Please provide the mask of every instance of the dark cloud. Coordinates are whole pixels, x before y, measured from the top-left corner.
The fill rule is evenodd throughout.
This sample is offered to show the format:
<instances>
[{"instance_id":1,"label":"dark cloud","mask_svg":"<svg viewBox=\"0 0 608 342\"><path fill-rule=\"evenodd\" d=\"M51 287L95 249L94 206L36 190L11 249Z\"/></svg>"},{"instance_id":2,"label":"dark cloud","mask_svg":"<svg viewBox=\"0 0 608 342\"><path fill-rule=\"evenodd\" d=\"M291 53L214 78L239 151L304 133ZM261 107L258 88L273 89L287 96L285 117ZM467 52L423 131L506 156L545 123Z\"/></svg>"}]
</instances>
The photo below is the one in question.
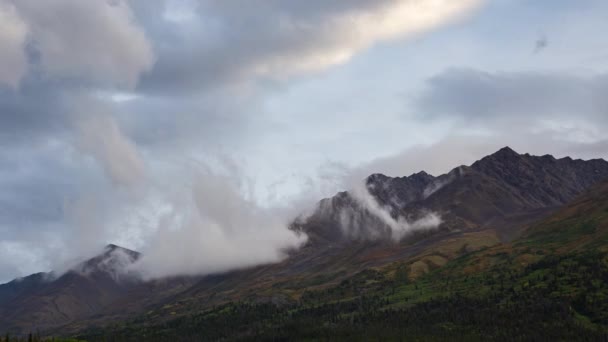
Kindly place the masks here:
<instances>
[{"instance_id":1,"label":"dark cloud","mask_svg":"<svg viewBox=\"0 0 608 342\"><path fill-rule=\"evenodd\" d=\"M471 69L450 69L430 79L427 84L427 88L417 100L419 116L426 118L453 118L469 123L491 124L522 121L528 122L526 128L543 122L548 123L552 121L581 121L595 125L600 122L604 124L608 123L608 101L604 95L608 90L608 75L604 74L587 76L558 72L488 72Z\"/></svg>"}]
</instances>

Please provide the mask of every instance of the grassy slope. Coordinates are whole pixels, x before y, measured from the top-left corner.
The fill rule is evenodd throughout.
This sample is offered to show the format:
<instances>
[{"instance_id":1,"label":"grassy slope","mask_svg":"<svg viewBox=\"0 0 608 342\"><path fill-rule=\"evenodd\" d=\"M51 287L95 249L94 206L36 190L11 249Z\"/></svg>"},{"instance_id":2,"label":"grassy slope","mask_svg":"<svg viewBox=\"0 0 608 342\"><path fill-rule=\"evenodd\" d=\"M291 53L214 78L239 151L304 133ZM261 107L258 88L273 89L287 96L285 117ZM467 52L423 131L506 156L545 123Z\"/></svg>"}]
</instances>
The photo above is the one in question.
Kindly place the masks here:
<instances>
[{"instance_id":1,"label":"grassy slope","mask_svg":"<svg viewBox=\"0 0 608 342\"><path fill-rule=\"evenodd\" d=\"M177 338L188 340L247 339L251 338L317 340L330 339L359 340L368 339L397 340L403 337L422 340L439 340L449 338L455 340L572 340L579 339L598 340L607 337L608 327L608 183L547 219L529 229L523 237L509 244L502 244L467 253L450 261L443 255L447 252L455 253L449 242L434 251L430 251L406 262L395 262L381 268L365 270L333 287L300 293L298 302L279 306L245 301L226 304L161 323L144 316L102 332L91 331L84 336L91 340L100 340L106 337L128 340ZM477 236L472 241L485 238L493 241L491 236Z\"/></svg>"}]
</instances>

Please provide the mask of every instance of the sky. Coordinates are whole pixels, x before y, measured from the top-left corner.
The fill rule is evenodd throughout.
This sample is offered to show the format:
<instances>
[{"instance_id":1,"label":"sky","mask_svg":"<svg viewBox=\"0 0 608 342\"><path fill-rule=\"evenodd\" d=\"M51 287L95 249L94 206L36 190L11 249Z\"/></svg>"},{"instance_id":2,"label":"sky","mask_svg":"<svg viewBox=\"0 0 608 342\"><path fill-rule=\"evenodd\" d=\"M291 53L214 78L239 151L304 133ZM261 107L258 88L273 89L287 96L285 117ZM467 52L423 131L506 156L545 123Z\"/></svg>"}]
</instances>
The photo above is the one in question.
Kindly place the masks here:
<instances>
[{"instance_id":1,"label":"sky","mask_svg":"<svg viewBox=\"0 0 608 342\"><path fill-rule=\"evenodd\" d=\"M438 176L461 164L468 164L506 145L521 153L608 159L608 42L608 2L600 0L267 0L254 1L234 0L0 0L0 282L36 272L65 269L111 242L145 252L142 266L151 276L209 273L280 260L283 248L300 246L306 239L285 229L290 220L320 199L349 188L373 172L399 177L423 170Z\"/></svg>"}]
</instances>

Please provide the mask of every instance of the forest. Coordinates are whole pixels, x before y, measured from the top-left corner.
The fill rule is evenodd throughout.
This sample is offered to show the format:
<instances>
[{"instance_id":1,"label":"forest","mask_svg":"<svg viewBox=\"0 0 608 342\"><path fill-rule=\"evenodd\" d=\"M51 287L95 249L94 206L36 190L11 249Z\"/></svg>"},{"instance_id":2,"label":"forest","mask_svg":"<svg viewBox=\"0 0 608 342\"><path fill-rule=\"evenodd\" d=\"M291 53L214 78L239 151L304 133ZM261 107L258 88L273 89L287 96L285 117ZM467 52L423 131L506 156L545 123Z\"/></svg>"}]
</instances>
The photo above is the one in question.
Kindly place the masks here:
<instances>
[{"instance_id":1,"label":"forest","mask_svg":"<svg viewBox=\"0 0 608 342\"><path fill-rule=\"evenodd\" d=\"M164 341L174 339L182 341L219 340L353 340L463 340L605 340L608 336L608 252L589 252L542 256L539 261L523 267L514 262L518 253L499 255L503 260L485 271L468 274L463 270L477 262L474 255L467 255L418 279L410 280L402 270L408 265L398 264L388 268L364 271L334 287L325 290L305 292L296 304L280 306L269 303L240 302L221 305L196 314L178 318L159 324L148 325L145 317L100 331L90 330L78 338L90 341Z\"/></svg>"}]
</instances>

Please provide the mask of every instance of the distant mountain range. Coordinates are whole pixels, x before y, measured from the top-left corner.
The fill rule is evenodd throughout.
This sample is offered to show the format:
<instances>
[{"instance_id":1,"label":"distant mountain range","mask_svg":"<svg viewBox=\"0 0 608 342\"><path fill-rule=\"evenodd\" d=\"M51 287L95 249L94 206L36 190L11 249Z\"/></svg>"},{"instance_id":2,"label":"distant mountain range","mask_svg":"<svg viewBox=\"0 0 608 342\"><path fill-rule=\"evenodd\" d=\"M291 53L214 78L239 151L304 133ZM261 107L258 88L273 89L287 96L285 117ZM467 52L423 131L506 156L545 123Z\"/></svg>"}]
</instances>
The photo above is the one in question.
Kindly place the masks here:
<instances>
[{"instance_id":1,"label":"distant mountain range","mask_svg":"<svg viewBox=\"0 0 608 342\"><path fill-rule=\"evenodd\" d=\"M101 254L78 265L64 275L38 273L0 286L0 332L25 333L38 330L57 335L80 335L99 340L108 332L136 340L143 329L160 339L180 333L177 327L197 317L201 327L212 321L199 314L239 303L269 305L270 310L311 310L323 304L333 308L335 301L361 303L367 295L385 299L392 305L377 307L383 310L409 306L389 292L416 286L428 288L428 292L407 301L433 303L428 294L436 290L428 281L444 282L443 274L460 281L465 273L488 276L490 267L504 262L495 253L505 253L506 257L529 265L542 259L540 255L558 255L583 250L608 251L608 208L608 169L608 161L597 159L587 161L520 154L507 147L468 166L459 166L437 177L421 172L405 177L390 177L376 173L366 178L361 187L321 200L313 214L295 221L290 228L309 235L307 244L279 263L213 275L196 277L177 277L145 282L125 270L140 257L139 253L113 245L107 246ZM241 324L254 330L240 330L241 337L270 336L249 326L250 322L234 322L233 330ZM277 326L277 338L285 322L272 318L267 326ZM450 300L461 290L451 289L443 295ZM571 222L577 229L568 230L558 222ZM600 330L602 316L587 315L600 318L600 322L588 323ZM584 228L584 215L595 219ZM338 314L335 325L348 324ZM343 287L361 280L367 285ZM306 301L309 297L319 299L314 306ZM395 286L397 279L408 279L402 285ZM188 324L192 336L200 336ZM469 287L462 285L462 293L467 293ZM213 320L224 315L215 313ZM506 269L516 269L511 263Z\"/></svg>"}]
</instances>

